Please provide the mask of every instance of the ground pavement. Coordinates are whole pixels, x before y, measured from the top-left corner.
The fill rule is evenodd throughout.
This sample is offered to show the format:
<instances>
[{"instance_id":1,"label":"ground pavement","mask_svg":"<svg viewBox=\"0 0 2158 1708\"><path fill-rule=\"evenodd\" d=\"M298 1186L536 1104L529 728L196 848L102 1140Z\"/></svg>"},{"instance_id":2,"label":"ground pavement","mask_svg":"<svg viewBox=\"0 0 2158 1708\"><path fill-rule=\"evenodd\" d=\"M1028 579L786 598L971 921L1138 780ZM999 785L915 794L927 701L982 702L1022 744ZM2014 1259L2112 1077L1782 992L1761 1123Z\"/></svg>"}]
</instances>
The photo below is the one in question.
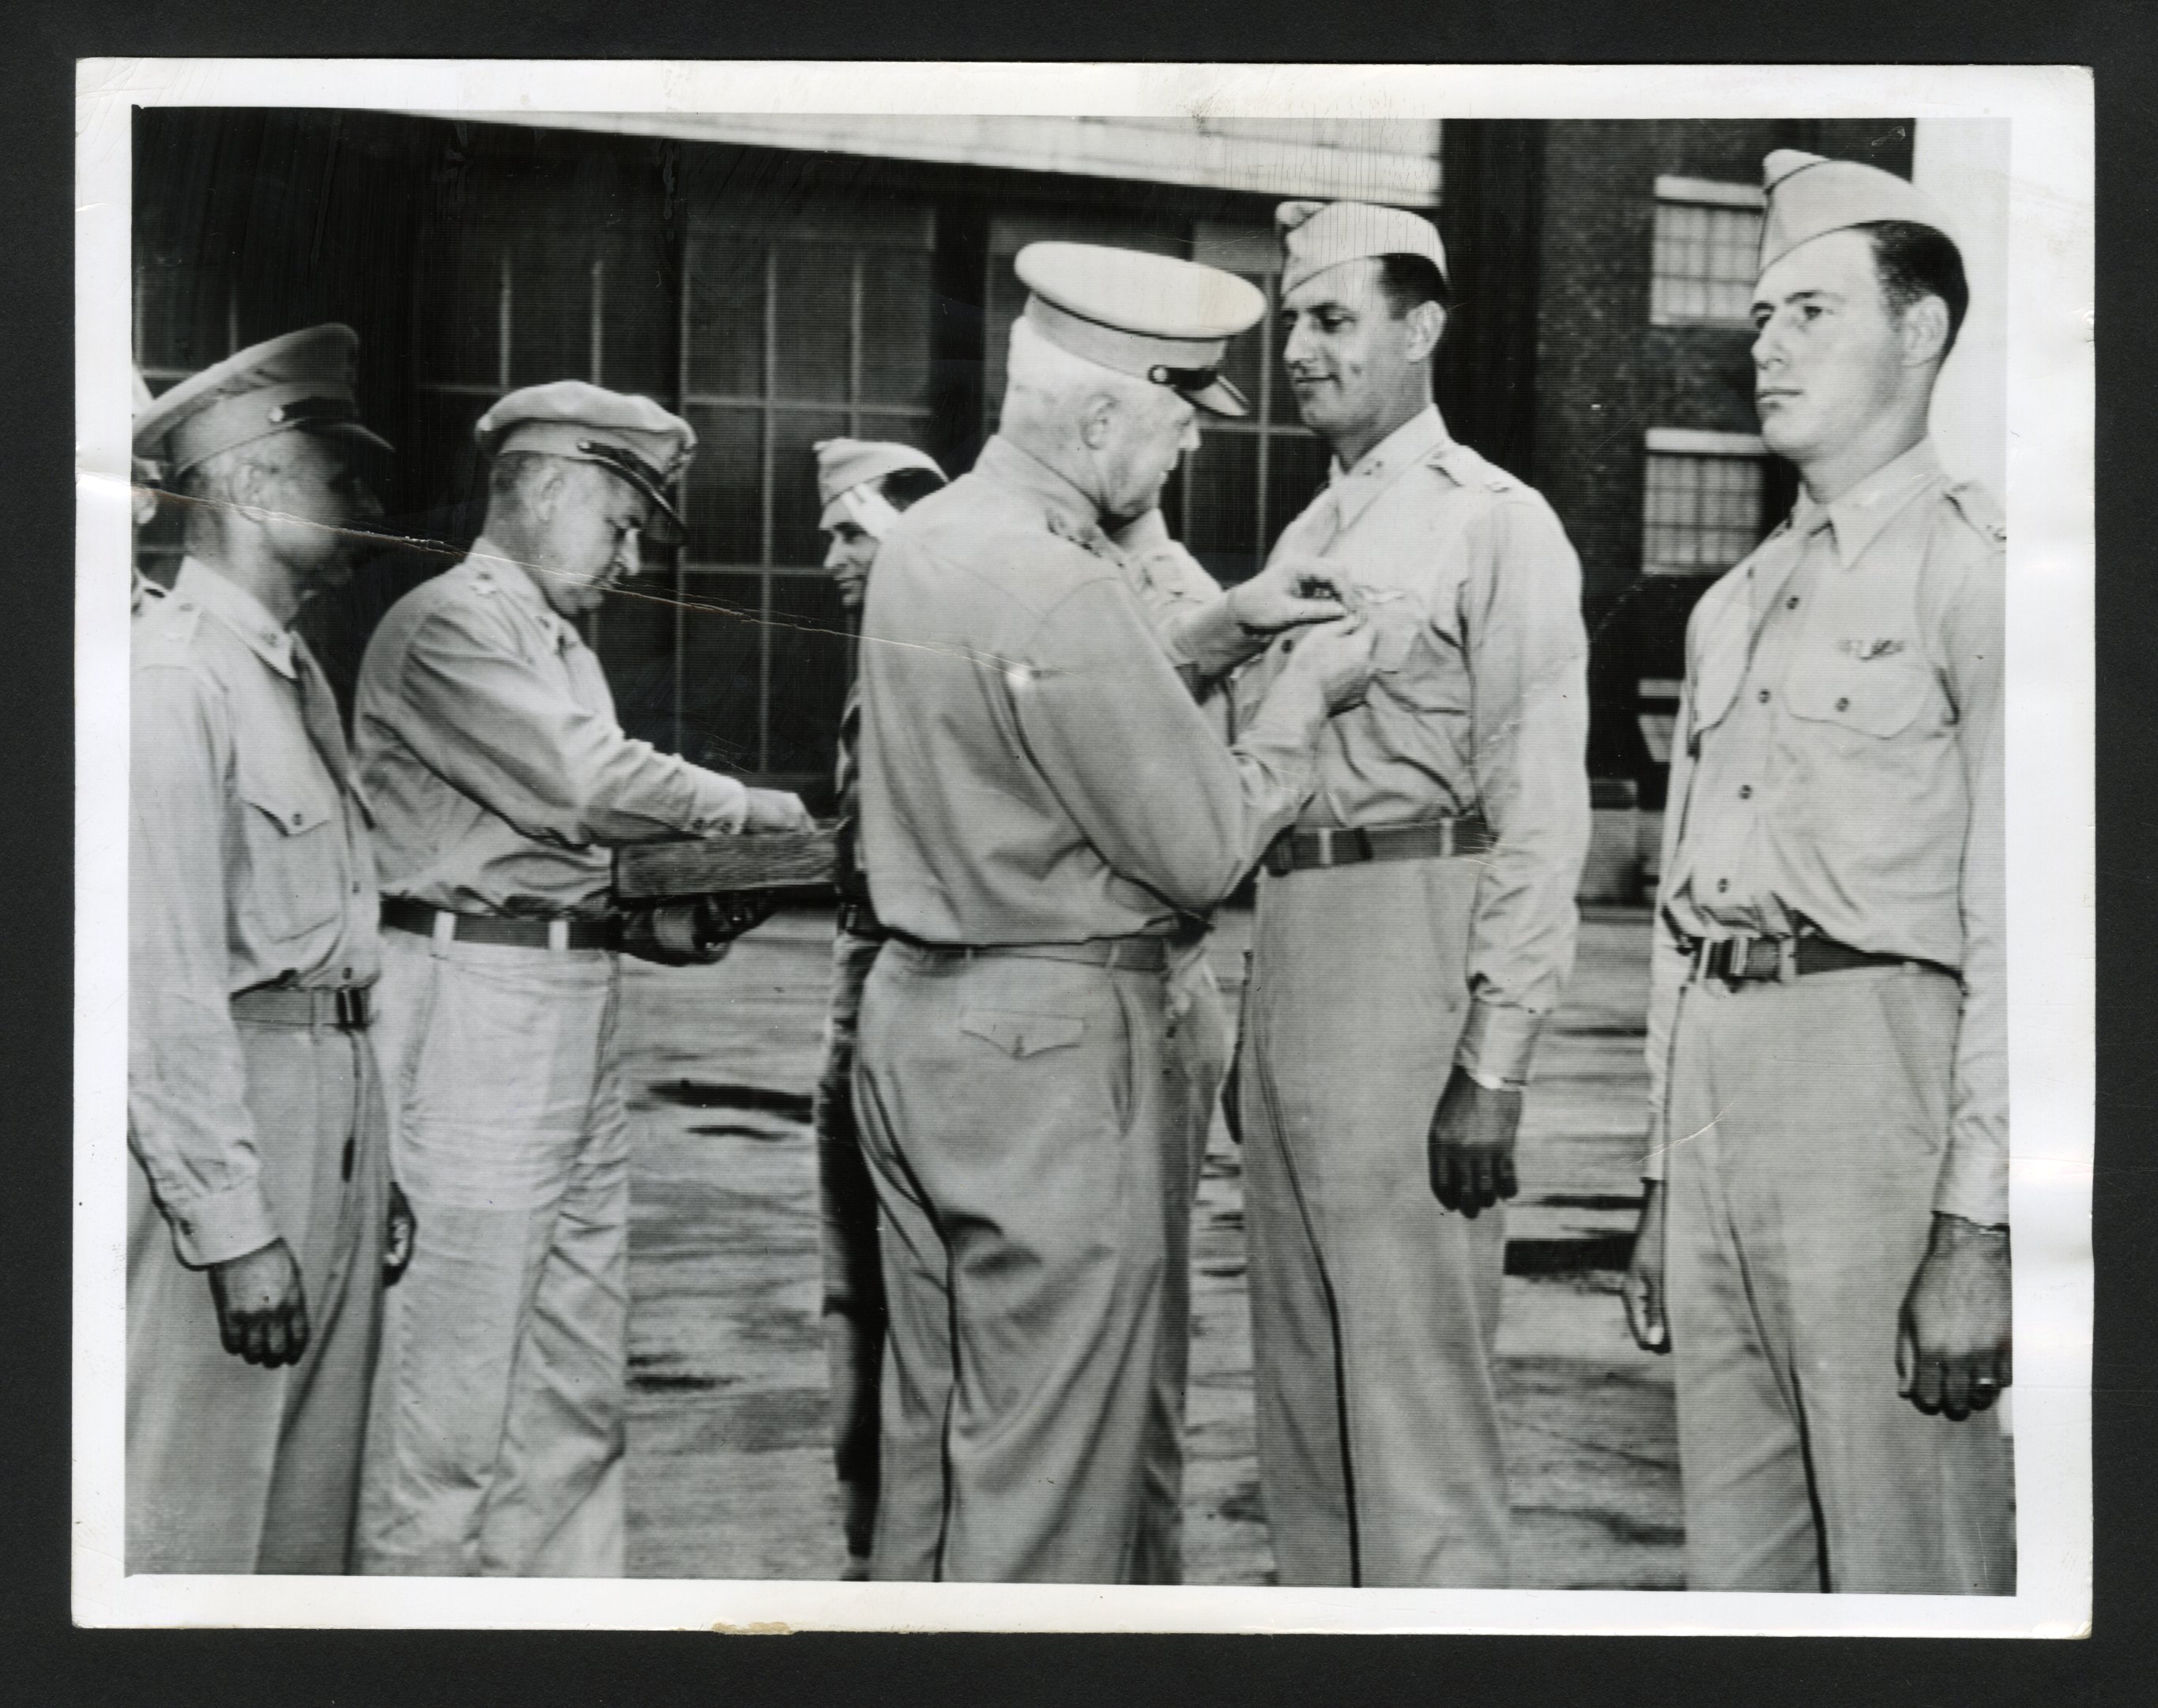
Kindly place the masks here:
<instances>
[{"instance_id":1,"label":"ground pavement","mask_svg":"<svg viewBox=\"0 0 2158 1708\"><path fill-rule=\"evenodd\" d=\"M834 1576L841 1556L826 1437L813 1153L807 1122L829 968L829 914L804 911L775 917L717 968L670 970L627 961L622 1018L634 1143L629 1569L633 1575L708 1578ZM1617 1287L1639 1194L1634 1170L1645 1091L1641 1055L1649 933L1643 911L1591 911L1567 1003L1543 1043L1522 1128L1520 1195L1510 1209L1500 1355L1518 1574L1524 1587L1680 1587L1681 1535L1669 1363L1637 1352L1624 1330ZM1273 1582L1254 1457L1239 1156L1217 1119L1196 1214L1190 1462L1186 1494L1187 1581L1203 1584ZM1231 911L1215 937L1214 964L1233 1004L1249 916Z\"/></svg>"}]
</instances>

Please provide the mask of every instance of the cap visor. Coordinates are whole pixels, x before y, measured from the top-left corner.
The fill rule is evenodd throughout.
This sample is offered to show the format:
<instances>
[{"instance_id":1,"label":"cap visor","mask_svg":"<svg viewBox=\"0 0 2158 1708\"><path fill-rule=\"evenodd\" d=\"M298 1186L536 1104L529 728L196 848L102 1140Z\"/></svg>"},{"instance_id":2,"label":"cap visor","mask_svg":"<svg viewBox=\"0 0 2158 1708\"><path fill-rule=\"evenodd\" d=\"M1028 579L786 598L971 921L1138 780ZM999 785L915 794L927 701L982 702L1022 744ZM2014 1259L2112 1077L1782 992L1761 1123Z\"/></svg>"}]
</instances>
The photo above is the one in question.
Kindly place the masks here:
<instances>
[{"instance_id":1,"label":"cap visor","mask_svg":"<svg viewBox=\"0 0 2158 1708\"><path fill-rule=\"evenodd\" d=\"M395 447L388 441L358 421L307 424L302 430L340 438L371 450L395 456Z\"/></svg>"},{"instance_id":2,"label":"cap visor","mask_svg":"<svg viewBox=\"0 0 2158 1708\"><path fill-rule=\"evenodd\" d=\"M1238 389L1228 380L1217 376L1211 384L1197 390L1180 390L1180 395L1198 407L1215 415L1231 418L1247 416L1250 412L1248 402Z\"/></svg>"},{"instance_id":3,"label":"cap visor","mask_svg":"<svg viewBox=\"0 0 2158 1708\"><path fill-rule=\"evenodd\" d=\"M647 498L653 508L643 531L645 538L657 544L670 546L680 543L685 532L682 519L663 490L624 465L597 457L575 459L592 462Z\"/></svg>"}]
</instances>

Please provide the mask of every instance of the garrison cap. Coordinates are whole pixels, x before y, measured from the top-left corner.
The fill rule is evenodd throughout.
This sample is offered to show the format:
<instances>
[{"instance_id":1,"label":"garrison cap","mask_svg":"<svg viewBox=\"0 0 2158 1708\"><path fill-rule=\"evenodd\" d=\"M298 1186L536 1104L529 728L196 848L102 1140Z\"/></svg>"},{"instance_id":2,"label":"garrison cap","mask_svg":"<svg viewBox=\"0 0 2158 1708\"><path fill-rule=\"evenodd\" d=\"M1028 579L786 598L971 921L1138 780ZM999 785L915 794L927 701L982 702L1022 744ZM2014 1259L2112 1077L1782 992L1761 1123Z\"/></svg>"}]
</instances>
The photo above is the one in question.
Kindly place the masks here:
<instances>
[{"instance_id":1,"label":"garrison cap","mask_svg":"<svg viewBox=\"0 0 2158 1708\"><path fill-rule=\"evenodd\" d=\"M1169 386L1199 408L1231 417L1249 413L1242 392L1217 373L1229 339L1255 324L1265 314L1266 299L1259 290L1236 275L1207 266L1141 251L1079 243L1040 242L1025 245L1014 258L1015 271L1030 292L1024 316L1051 343L1111 370Z\"/></svg>"},{"instance_id":2,"label":"garrison cap","mask_svg":"<svg viewBox=\"0 0 2158 1708\"><path fill-rule=\"evenodd\" d=\"M358 336L348 326L332 323L276 338L248 348L178 384L136 415L133 426L133 454L163 464L168 477L174 479L214 455L283 431L303 430L333 435L387 452L391 446L359 423L354 384Z\"/></svg>"},{"instance_id":3,"label":"garrison cap","mask_svg":"<svg viewBox=\"0 0 2158 1708\"><path fill-rule=\"evenodd\" d=\"M1763 162L1763 186L1767 204L1759 259L1760 271L1806 241L1836 230L1882 222L1906 222L1934 229L1955 243L1954 231L1940 206L1905 178L1870 166L1792 150L1769 152Z\"/></svg>"},{"instance_id":4,"label":"garrison cap","mask_svg":"<svg viewBox=\"0 0 2158 1708\"><path fill-rule=\"evenodd\" d=\"M840 436L817 442L813 447L817 462L820 528L829 529L850 518L841 501L849 493L903 469L922 469L944 481L944 472L932 458L912 446L892 441L867 441Z\"/></svg>"},{"instance_id":5,"label":"garrison cap","mask_svg":"<svg viewBox=\"0 0 2158 1708\"><path fill-rule=\"evenodd\" d=\"M1281 290L1285 297L1310 278L1348 261L1397 254L1424 256L1435 265L1442 280L1450 281L1443 243L1434 225L1419 215L1395 208L1350 201L1291 200L1278 204L1275 216L1284 252Z\"/></svg>"},{"instance_id":6,"label":"garrison cap","mask_svg":"<svg viewBox=\"0 0 2158 1708\"><path fill-rule=\"evenodd\" d=\"M649 499L654 509L647 532L660 544L671 544L681 537L682 523L669 493L693 455L698 441L691 425L646 397L616 393L581 380L567 379L524 388L502 397L475 424L475 438L483 453L493 460L515 451L541 453L601 465Z\"/></svg>"}]
</instances>

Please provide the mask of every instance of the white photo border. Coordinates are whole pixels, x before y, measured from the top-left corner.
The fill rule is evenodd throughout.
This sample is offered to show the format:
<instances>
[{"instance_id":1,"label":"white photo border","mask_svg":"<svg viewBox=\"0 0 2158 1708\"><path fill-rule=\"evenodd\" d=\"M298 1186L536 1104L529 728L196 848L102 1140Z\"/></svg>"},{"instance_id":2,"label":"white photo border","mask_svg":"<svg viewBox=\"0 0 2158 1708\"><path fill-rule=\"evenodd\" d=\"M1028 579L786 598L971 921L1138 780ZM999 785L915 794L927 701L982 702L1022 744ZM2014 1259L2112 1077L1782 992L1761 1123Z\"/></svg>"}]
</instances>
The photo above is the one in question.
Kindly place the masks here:
<instances>
[{"instance_id":1,"label":"white photo border","mask_svg":"<svg viewBox=\"0 0 2158 1708\"><path fill-rule=\"evenodd\" d=\"M73 1617L82 1625L599 1629L1855 1634L2073 1637L2088 1633L2091 1603L2091 1199L2094 1084L2094 309L2093 77L2082 67L1794 65L1474 66L106 59L77 64L77 497L73 1555ZM2009 121L2007 785L2019 1592L2005 1598L1528 1591L266 1577L123 1575L127 721L132 110L137 106L379 109L517 121L576 112L1601 118L1883 116Z\"/></svg>"}]
</instances>

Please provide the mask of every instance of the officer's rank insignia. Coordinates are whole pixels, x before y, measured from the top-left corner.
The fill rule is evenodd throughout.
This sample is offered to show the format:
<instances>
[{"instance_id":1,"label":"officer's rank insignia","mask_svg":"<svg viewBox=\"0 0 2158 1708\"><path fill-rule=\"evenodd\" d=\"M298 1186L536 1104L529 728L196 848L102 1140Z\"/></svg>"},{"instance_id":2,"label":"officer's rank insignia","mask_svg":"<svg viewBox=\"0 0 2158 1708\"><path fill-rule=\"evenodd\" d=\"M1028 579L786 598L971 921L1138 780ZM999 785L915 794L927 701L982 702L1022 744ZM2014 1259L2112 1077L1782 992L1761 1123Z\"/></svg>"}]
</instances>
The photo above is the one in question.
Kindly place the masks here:
<instances>
[{"instance_id":1,"label":"officer's rank insignia","mask_svg":"<svg viewBox=\"0 0 2158 1708\"><path fill-rule=\"evenodd\" d=\"M1904 648L1904 642L1899 638L1847 638L1837 642L1837 649L1862 663L1900 653Z\"/></svg>"}]
</instances>

